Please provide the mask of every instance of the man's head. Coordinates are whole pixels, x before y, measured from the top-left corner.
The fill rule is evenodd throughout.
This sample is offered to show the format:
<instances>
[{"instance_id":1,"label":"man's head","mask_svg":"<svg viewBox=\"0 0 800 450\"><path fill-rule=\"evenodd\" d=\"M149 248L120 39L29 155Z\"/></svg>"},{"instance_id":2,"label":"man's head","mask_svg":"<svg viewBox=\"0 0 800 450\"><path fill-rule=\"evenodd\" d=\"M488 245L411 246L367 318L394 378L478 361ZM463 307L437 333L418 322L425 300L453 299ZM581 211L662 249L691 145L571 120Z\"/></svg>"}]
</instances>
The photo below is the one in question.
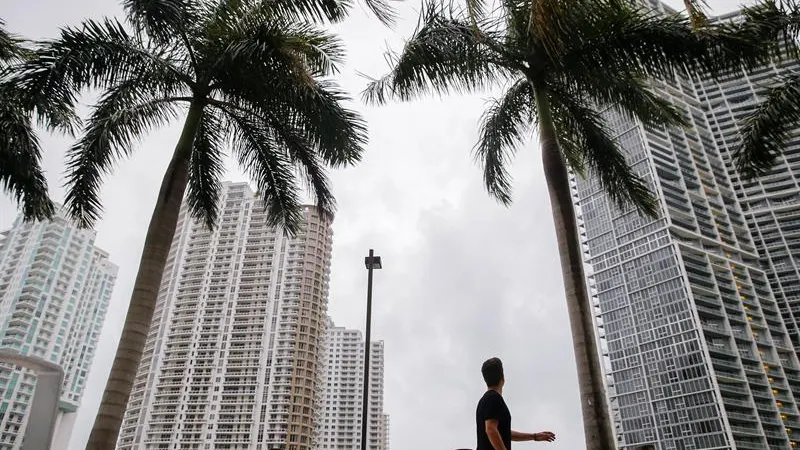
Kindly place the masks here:
<instances>
[{"instance_id":1,"label":"man's head","mask_svg":"<svg viewBox=\"0 0 800 450\"><path fill-rule=\"evenodd\" d=\"M647 445L643 445L636 448L636 450L655 450L655 446L650 444L645 444Z\"/></svg>"},{"instance_id":2,"label":"man's head","mask_svg":"<svg viewBox=\"0 0 800 450\"><path fill-rule=\"evenodd\" d=\"M495 357L487 360L483 363L481 370L484 380L488 388L495 388L502 387L504 383L504 376L502 363L500 359Z\"/></svg>"}]
</instances>

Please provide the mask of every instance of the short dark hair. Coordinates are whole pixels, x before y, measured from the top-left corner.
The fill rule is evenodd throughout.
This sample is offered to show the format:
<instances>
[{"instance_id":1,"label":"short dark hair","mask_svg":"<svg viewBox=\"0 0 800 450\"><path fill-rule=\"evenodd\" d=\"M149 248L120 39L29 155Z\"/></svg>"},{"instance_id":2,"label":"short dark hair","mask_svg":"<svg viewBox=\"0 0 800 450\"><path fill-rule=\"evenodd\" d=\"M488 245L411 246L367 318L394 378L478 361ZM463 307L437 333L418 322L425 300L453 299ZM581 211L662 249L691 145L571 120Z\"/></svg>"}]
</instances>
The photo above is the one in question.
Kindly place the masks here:
<instances>
[{"instance_id":1,"label":"short dark hair","mask_svg":"<svg viewBox=\"0 0 800 450\"><path fill-rule=\"evenodd\" d=\"M482 364L481 372L486 383L487 387L494 387L499 385L504 378L502 361L498 358L494 357L487 360Z\"/></svg>"},{"instance_id":2,"label":"short dark hair","mask_svg":"<svg viewBox=\"0 0 800 450\"><path fill-rule=\"evenodd\" d=\"M642 445L636 448L636 450L655 450L655 446L651 444L644 444L646 445Z\"/></svg>"}]
</instances>

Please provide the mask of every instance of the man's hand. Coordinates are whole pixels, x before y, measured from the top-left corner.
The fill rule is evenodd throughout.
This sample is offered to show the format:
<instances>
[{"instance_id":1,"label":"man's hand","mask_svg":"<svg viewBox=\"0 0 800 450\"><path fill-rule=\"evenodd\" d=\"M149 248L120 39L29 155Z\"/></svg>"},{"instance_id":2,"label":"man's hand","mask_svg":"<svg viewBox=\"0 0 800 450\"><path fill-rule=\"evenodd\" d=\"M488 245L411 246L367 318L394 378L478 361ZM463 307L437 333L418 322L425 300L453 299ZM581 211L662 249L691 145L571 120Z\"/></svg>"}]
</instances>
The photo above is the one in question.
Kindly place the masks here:
<instances>
[{"instance_id":1,"label":"man's hand","mask_svg":"<svg viewBox=\"0 0 800 450\"><path fill-rule=\"evenodd\" d=\"M555 434L551 432L547 431L536 433L525 433L512 430L511 435L513 441L538 441L551 442L555 440ZM487 430L488 433L488 427Z\"/></svg>"},{"instance_id":2,"label":"man's hand","mask_svg":"<svg viewBox=\"0 0 800 450\"><path fill-rule=\"evenodd\" d=\"M542 431L544 432L534 433L533 438L534 441L539 441L552 442L556 439L555 434L549 431Z\"/></svg>"}]
</instances>

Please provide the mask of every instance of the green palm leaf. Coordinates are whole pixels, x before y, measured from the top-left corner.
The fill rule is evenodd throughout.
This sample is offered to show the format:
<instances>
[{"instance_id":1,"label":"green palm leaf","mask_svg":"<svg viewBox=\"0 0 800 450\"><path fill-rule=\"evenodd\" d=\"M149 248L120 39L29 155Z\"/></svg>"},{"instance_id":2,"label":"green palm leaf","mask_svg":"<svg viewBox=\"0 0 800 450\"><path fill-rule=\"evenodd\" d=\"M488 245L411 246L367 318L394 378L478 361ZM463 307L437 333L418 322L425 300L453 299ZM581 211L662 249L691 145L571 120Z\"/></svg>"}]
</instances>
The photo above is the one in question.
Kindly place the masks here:
<instances>
[{"instance_id":1,"label":"green palm leaf","mask_svg":"<svg viewBox=\"0 0 800 450\"><path fill-rule=\"evenodd\" d=\"M611 106L615 106L630 117L639 120L644 126L688 126L688 119L672 103L657 94L653 93L645 81L639 76L619 72L609 77L607 73L601 71L592 73L579 72L573 75L571 79L563 78L554 82L558 85L568 85L571 92L583 92L590 96L595 106L603 109Z\"/></svg>"},{"instance_id":2,"label":"green palm leaf","mask_svg":"<svg viewBox=\"0 0 800 450\"><path fill-rule=\"evenodd\" d=\"M623 210L634 207L647 216L656 216L658 212L657 203L644 180L636 175L626 160L623 151L612 138L606 125L600 114L578 93L552 86L548 96L553 109L554 121L559 132L559 141L566 154L579 155L586 166L595 177L610 200Z\"/></svg>"},{"instance_id":3,"label":"green palm leaf","mask_svg":"<svg viewBox=\"0 0 800 450\"><path fill-rule=\"evenodd\" d=\"M256 117L244 115L234 110L226 110L225 113L233 130L233 151L242 167L247 169L256 184L268 212L268 225L285 228L288 233L296 233L303 218L300 209L301 204L292 163L288 155L280 148L268 126Z\"/></svg>"},{"instance_id":4,"label":"green palm leaf","mask_svg":"<svg viewBox=\"0 0 800 450\"><path fill-rule=\"evenodd\" d=\"M305 20L340 22L347 18L353 5L351 0L274 0L264 5L279 14L294 21ZM397 13L390 3L398 0L364 0L364 4L384 25L393 25L397 18Z\"/></svg>"},{"instance_id":5,"label":"green palm leaf","mask_svg":"<svg viewBox=\"0 0 800 450\"><path fill-rule=\"evenodd\" d=\"M0 185L3 191L10 194L21 207L24 220L44 220L50 218L56 210L49 197L46 179L41 163L41 151L39 141L34 131L30 113L21 100L19 92L10 84L5 81L9 67L28 56L29 52L23 45L23 40L5 30L5 23L0 19Z\"/></svg>"},{"instance_id":6,"label":"green palm leaf","mask_svg":"<svg viewBox=\"0 0 800 450\"><path fill-rule=\"evenodd\" d=\"M524 141L536 116L536 112L534 108L533 91L527 79L521 78L512 85L501 99L492 101L482 117L480 129L480 137L474 152L475 159L482 163L484 183L489 194L502 203L508 205L511 201L511 182L507 167L507 162L516 150Z\"/></svg>"},{"instance_id":7,"label":"green palm leaf","mask_svg":"<svg viewBox=\"0 0 800 450\"><path fill-rule=\"evenodd\" d=\"M63 28L60 39L43 43L36 53L36 57L27 61L20 66L12 80L29 107L37 109L41 122L51 128L57 128L71 133L79 122L73 112L77 94L86 89L113 86L135 77L141 73L157 70L171 71L186 82L192 81L173 63L180 61L174 50L155 50L148 48L141 39L128 33L121 23L109 19L101 22L87 21L79 28Z\"/></svg>"},{"instance_id":8,"label":"green palm leaf","mask_svg":"<svg viewBox=\"0 0 800 450\"><path fill-rule=\"evenodd\" d=\"M56 210L49 197L47 183L41 164L41 152L39 142L34 132L29 115L24 112L5 89L0 86L0 185L5 192L10 193L15 200L21 205L24 219L29 220L44 220L50 218Z\"/></svg>"},{"instance_id":9,"label":"green palm leaf","mask_svg":"<svg viewBox=\"0 0 800 450\"><path fill-rule=\"evenodd\" d=\"M173 102L159 96L159 83L147 79L146 75L128 80L114 87L102 96L89 118L83 135L67 152L67 184L70 188L67 193L65 203L69 212L80 226L91 227L100 216L101 208L99 193L102 176L107 173L118 159L130 155L133 141L152 129L167 123L176 117L176 112Z\"/></svg>"},{"instance_id":10,"label":"green palm leaf","mask_svg":"<svg viewBox=\"0 0 800 450\"><path fill-rule=\"evenodd\" d=\"M708 19L705 13L706 8L708 8L708 3L704 0L684 0L684 4L686 7L686 11L693 26L697 29L707 26L709 23Z\"/></svg>"},{"instance_id":11,"label":"green palm leaf","mask_svg":"<svg viewBox=\"0 0 800 450\"><path fill-rule=\"evenodd\" d=\"M198 3L190 0L123 0L123 6L128 20L138 32L143 33L151 39L164 43L176 41L176 36L186 32L186 28L197 18L193 6Z\"/></svg>"},{"instance_id":12,"label":"green palm leaf","mask_svg":"<svg viewBox=\"0 0 800 450\"><path fill-rule=\"evenodd\" d=\"M274 131L277 143L284 147L292 162L301 174L314 197L318 212L323 217L332 218L336 208L336 204L330 183L324 169L325 162L314 149L314 145L305 138L309 133L303 131L302 123L294 123L291 111L282 111L289 114L280 114L275 109L268 119Z\"/></svg>"},{"instance_id":13,"label":"green palm leaf","mask_svg":"<svg viewBox=\"0 0 800 450\"><path fill-rule=\"evenodd\" d=\"M792 136L792 131L800 120L800 74L792 74L781 79L780 84L767 90L765 99L760 105L744 122L742 132L742 142L734 155L737 169L745 178L752 178L765 173L771 169L777 159L783 152L787 143Z\"/></svg>"},{"instance_id":14,"label":"green palm leaf","mask_svg":"<svg viewBox=\"0 0 800 450\"><path fill-rule=\"evenodd\" d=\"M791 130L800 120L800 74L792 73L775 80L776 84L764 91L765 99L754 112L747 117L741 125L742 142L734 155L737 170L746 178L752 178L764 174L770 170L792 136ZM742 14L744 18L740 23L731 24L726 31L732 36L742 39L763 39L773 43L762 57L745 66L752 69L757 68L771 59L779 61L788 57L793 58L800 56L797 40L800 32L800 6L793 0L776 1L766 0L756 5L745 9Z\"/></svg>"},{"instance_id":15,"label":"green palm leaf","mask_svg":"<svg viewBox=\"0 0 800 450\"><path fill-rule=\"evenodd\" d=\"M0 69L3 68L13 60L19 58L25 54L26 52L23 46L20 38L8 32L5 28L5 22L0 19Z\"/></svg>"},{"instance_id":16,"label":"green palm leaf","mask_svg":"<svg viewBox=\"0 0 800 450\"><path fill-rule=\"evenodd\" d=\"M482 31L480 36L476 36L471 25L465 20L452 17L442 5L432 2L427 4L417 29L406 43L399 55L387 55L393 67L389 74L370 83L361 96L367 103L384 104L392 97L402 100L411 100L431 90L439 94L464 93L486 88L493 83L503 80L510 71L499 63L504 60L492 49L499 47L499 43L491 44L496 38L495 34Z\"/></svg>"},{"instance_id":17,"label":"green palm leaf","mask_svg":"<svg viewBox=\"0 0 800 450\"><path fill-rule=\"evenodd\" d=\"M189 162L189 180L187 194L187 203L194 216L203 221L209 229L214 228L218 220L219 202L221 197L222 185L221 180L225 173L225 169L223 157L223 149L226 143L227 130L225 128L224 122L217 111L208 109L203 114L202 121L195 139Z\"/></svg>"}]
</instances>

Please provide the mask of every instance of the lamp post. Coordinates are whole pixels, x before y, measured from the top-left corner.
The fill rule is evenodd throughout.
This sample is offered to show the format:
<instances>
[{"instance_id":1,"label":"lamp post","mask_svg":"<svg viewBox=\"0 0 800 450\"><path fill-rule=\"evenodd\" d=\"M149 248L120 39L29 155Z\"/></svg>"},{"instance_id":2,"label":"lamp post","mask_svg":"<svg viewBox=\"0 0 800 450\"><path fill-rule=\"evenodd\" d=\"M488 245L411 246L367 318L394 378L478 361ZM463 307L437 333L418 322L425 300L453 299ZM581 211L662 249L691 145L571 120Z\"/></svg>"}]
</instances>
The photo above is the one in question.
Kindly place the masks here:
<instances>
[{"instance_id":1,"label":"lamp post","mask_svg":"<svg viewBox=\"0 0 800 450\"><path fill-rule=\"evenodd\" d=\"M367 450L367 444L368 414L369 404L369 373L370 369L371 337L371 318L372 300L373 270L377 270L382 268L380 256L374 255L374 250L370 249L369 254L365 259L365 263L368 273L367 298L365 345L363 386L362 409L361 450Z\"/></svg>"},{"instance_id":2,"label":"lamp post","mask_svg":"<svg viewBox=\"0 0 800 450\"><path fill-rule=\"evenodd\" d=\"M46 450L50 448L52 441L58 416L58 403L60 399L62 383L64 378L64 370L58 365L37 357L23 355L13 351L5 350L0 350L0 362L13 364L34 371L37 375L37 381L33 397L29 407L29 416L22 446L22 450Z\"/></svg>"}]
</instances>

